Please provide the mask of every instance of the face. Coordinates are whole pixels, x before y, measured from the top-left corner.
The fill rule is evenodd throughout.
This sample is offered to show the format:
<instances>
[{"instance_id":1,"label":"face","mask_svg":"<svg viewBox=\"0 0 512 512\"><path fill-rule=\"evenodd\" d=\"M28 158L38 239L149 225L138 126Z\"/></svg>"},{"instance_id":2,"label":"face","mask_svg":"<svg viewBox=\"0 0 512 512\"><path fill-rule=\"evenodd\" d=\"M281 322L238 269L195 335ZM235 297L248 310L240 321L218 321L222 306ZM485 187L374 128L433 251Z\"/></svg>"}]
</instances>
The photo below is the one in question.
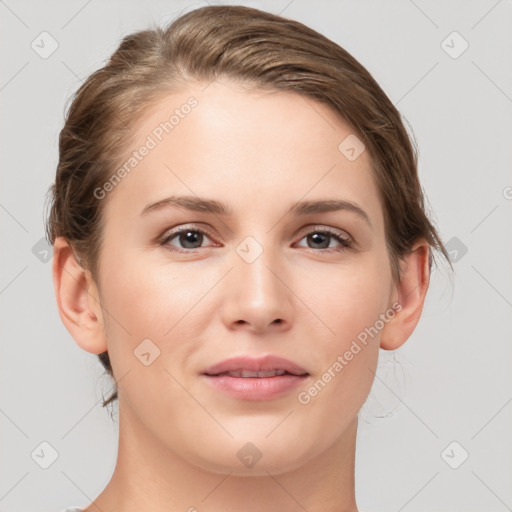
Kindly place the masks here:
<instances>
[{"instance_id":1,"label":"face","mask_svg":"<svg viewBox=\"0 0 512 512\"><path fill-rule=\"evenodd\" d=\"M354 159L346 138L354 134L349 125L321 104L288 92L250 92L227 80L210 84L205 90L192 87L159 100L138 125L134 144L126 158L125 172L97 193L105 203L105 236L100 259L99 278L110 359L119 385L120 408L134 430L206 470L263 476L270 468L275 474L298 467L339 441L369 394L378 355L380 333L368 335L368 329L379 329L391 305L393 284L385 239L383 211L371 171L368 150ZM303 377L208 377L205 373L211 366L233 357L259 358L272 355L287 359L302 369ZM253 450L262 457L252 469L242 464L240 456Z\"/></svg>"}]
</instances>

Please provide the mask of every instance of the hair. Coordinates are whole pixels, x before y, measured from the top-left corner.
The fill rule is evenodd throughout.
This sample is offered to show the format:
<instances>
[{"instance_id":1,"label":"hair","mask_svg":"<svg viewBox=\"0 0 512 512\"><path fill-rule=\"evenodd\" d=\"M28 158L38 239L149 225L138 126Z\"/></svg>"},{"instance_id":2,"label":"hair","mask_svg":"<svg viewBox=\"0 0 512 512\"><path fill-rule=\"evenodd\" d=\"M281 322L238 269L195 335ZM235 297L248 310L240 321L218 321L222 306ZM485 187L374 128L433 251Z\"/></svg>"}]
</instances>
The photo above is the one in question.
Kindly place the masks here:
<instances>
[{"instance_id":1,"label":"hair","mask_svg":"<svg viewBox=\"0 0 512 512\"><path fill-rule=\"evenodd\" d=\"M417 169L417 149L409 137L399 112L368 71L342 47L302 23L249 7L217 5L193 10L176 19L165 28L156 27L127 35L105 65L90 75L73 96L59 139L59 157L55 182L50 189L51 207L45 233L52 246L57 236L63 236L72 248L80 266L89 271L98 286L99 259L104 228L102 212L105 202L95 197L94 190L106 183L127 148L138 120L157 99L192 84L204 84L224 76L254 90L287 91L308 97L326 105L348 123L370 152L373 172L383 206L387 246L393 279L400 280L400 259L409 252L417 239L424 238L429 244L429 272L434 258L432 249L440 252L451 266L448 254L436 230L427 215ZM97 354L107 373L113 377L108 351ZM102 406L118 398L117 389Z\"/></svg>"}]
</instances>

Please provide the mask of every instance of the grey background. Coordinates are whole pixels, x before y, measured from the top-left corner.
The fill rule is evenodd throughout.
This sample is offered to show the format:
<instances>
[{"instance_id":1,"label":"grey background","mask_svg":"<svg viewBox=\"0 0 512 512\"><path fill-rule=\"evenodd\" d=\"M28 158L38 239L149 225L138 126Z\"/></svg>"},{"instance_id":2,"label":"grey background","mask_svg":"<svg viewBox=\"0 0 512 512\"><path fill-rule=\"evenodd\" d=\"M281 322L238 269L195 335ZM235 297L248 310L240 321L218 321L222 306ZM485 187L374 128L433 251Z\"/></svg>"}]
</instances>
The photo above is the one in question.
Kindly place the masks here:
<instances>
[{"instance_id":1,"label":"grey background","mask_svg":"<svg viewBox=\"0 0 512 512\"><path fill-rule=\"evenodd\" d=\"M338 42L366 66L412 126L420 151L420 175L435 221L454 258L455 277L452 284L445 268L435 269L422 318L412 337L396 352L383 352L371 396L361 412L356 461L356 494L359 507L364 512L401 511L512 511L512 424L511 319L512 297L511 257L512 199L511 145L512 127L512 3L508 1L326 1L282 0L238 2L299 20ZM207 4L187 1L74 1L48 2L0 0L0 26L2 70L0 81L2 174L0 210L2 245L0 266L1 336L0 406L1 440L0 511L56 511L70 505L87 505L103 489L113 472L117 449L117 424L99 403L112 387L95 356L80 350L59 319L51 276L51 251L45 254L43 220L46 191L53 180L58 157L57 144L66 102L85 77L102 65L118 45L122 36L156 21L163 25L181 13ZM30 46L40 43L43 30L59 43L56 51L45 59ZM52 450L41 442L48 442L59 456L47 469L42 468L41 448L48 458ZM465 40L470 46L458 56ZM461 464L465 450L470 456ZM43 48L52 48L48 38Z\"/></svg>"}]
</instances>

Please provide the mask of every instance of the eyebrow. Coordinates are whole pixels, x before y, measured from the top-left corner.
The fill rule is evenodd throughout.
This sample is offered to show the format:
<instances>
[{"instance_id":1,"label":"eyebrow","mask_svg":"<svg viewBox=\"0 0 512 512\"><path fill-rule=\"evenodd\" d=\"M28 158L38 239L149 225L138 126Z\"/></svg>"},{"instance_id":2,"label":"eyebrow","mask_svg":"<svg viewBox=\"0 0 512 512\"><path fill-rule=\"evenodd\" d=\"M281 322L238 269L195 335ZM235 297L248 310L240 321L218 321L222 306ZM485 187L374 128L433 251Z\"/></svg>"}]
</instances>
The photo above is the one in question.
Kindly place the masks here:
<instances>
[{"instance_id":1,"label":"eyebrow","mask_svg":"<svg viewBox=\"0 0 512 512\"><path fill-rule=\"evenodd\" d=\"M143 216L151 212L160 210L169 207L176 207L199 212L205 212L223 216L232 216L233 212L227 204L216 200L202 198L191 196L171 196L145 206L140 215ZM356 214L366 222L371 227L373 227L368 215L362 208L355 203L347 200L329 199L324 200L308 201L301 201L294 204L289 208L285 215L292 215L299 216L319 213L339 211L350 211Z\"/></svg>"}]
</instances>

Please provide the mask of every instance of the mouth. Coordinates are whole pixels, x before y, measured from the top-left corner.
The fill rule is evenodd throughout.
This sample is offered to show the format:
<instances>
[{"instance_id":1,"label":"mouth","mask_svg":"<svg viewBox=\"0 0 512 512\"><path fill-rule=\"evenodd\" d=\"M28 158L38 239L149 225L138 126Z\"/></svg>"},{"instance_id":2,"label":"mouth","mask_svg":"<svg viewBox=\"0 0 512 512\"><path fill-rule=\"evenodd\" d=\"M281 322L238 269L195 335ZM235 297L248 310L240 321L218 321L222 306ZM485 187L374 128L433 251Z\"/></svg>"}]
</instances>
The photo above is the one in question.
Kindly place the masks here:
<instances>
[{"instance_id":1,"label":"mouth","mask_svg":"<svg viewBox=\"0 0 512 512\"><path fill-rule=\"evenodd\" d=\"M309 375L307 372L301 373L292 373L285 370L281 369L266 371L255 371L249 370L242 369L236 370L227 371L215 374L209 373L203 374L210 377L214 377L227 376L237 378L271 378L280 376L285 375L291 375L299 377Z\"/></svg>"},{"instance_id":2,"label":"mouth","mask_svg":"<svg viewBox=\"0 0 512 512\"><path fill-rule=\"evenodd\" d=\"M279 376L286 373L297 376L303 375L308 373L305 369L296 363L286 358L271 354L257 358L242 355L233 357L219 362L205 369L202 373L211 376L217 376L227 374L233 377L244 378L262 378Z\"/></svg>"},{"instance_id":3,"label":"mouth","mask_svg":"<svg viewBox=\"0 0 512 512\"><path fill-rule=\"evenodd\" d=\"M306 370L290 360L274 356L269 356L257 359L245 357L232 358L221 362L205 370L201 375L206 381L209 386L225 395L240 400L256 401L254 400L271 400L287 396L295 389L304 384L310 375Z\"/></svg>"},{"instance_id":4,"label":"mouth","mask_svg":"<svg viewBox=\"0 0 512 512\"><path fill-rule=\"evenodd\" d=\"M248 372L251 376L244 376L237 372L226 372L216 375L210 375L204 374L202 378L206 379L207 384L217 392L232 398L245 401L266 401L289 397L292 391L303 385L308 380L309 374L299 375L294 375L287 372L275 372ZM261 375L253 376L254 373Z\"/></svg>"}]
</instances>

